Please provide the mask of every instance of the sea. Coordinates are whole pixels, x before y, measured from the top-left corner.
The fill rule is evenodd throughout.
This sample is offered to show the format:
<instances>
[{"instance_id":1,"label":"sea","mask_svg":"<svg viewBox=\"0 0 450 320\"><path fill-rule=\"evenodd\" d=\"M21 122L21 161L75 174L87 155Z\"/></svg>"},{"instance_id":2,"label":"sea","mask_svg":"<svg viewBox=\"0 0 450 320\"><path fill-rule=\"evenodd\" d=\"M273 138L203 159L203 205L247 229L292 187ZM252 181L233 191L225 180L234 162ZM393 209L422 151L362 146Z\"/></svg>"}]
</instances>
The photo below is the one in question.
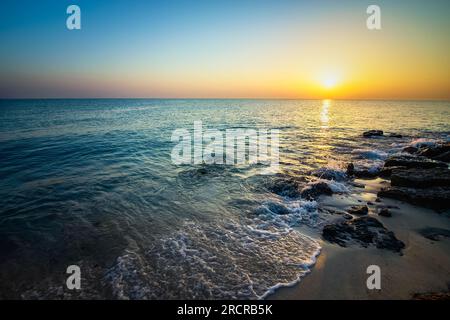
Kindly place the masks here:
<instances>
[{"instance_id":1,"label":"sea","mask_svg":"<svg viewBox=\"0 0 450 320\"><path fill-rule=\"evenodd\" d=\"M356 187L346 178L346 166L351 162L360 170L377 173L388 156L402 151L404 147L450 140L450 101L252 100L174 99L29 99L25 100L0 100L0 299L264 299L281 287L297 284L311 271L321 250L321 229L330 217L321 210L321 200L301 197L301 190L321 181L326 182L335 193L348 194ZM172 153L177 143L172 136L177 129L193 132L195 122L200 120L204 129L224 131L229 129L276 130L279 134L279 165L276 172L264 173L260 164L240 164L174 163ZM81 275L81 289L71 291L67 286L67 267L77 265ZM384 136L368 138L361 134L370 129L384 130Z\"/></svg>"}]
</instances>

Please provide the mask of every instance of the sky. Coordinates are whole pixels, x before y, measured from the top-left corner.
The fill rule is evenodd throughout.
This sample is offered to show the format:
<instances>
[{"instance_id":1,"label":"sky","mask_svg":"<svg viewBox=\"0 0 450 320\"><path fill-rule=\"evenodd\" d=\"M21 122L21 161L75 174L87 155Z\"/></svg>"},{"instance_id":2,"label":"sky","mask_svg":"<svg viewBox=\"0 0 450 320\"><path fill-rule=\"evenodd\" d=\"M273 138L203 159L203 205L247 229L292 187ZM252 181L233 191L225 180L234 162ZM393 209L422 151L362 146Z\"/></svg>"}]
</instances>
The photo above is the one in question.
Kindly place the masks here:
<instances>
[{"instance_id":1,"label":"sky","mask_svg":"<svg viewBox=\"0 0 450 320\"><path fill-rule=\"evenodd\" d=\"M411 0L382 1L346 0L339 1L263 0L166 0L155 1L93 0L42 0L36 1L2 0L0 7L0 98L116 98L120 97L161 98L292 98L319 99L325 98L346 99L419 99L450 100L450 1L444 0L419 1ZM377 4L381 9L381 30L368 30L366 26L366 8L371 4ZM66 29L67 6L77 4L81 10L81 30Z\"/></svg>"}]
</instances>

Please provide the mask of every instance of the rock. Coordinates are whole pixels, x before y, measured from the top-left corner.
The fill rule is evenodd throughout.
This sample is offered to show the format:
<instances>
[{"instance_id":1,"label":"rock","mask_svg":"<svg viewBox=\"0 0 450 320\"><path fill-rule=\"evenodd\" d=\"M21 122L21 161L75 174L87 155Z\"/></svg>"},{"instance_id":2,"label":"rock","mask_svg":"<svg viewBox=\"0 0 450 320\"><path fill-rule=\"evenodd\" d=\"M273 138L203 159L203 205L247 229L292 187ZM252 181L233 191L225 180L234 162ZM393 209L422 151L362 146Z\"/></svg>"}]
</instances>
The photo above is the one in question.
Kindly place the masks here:
<instances>
[{"instance_id":1,"label":"rock","mask_svg":"<svg viewBox=\"0 0 450 320\"><path fill-rule=\"evenodd\" d=\"M419 233L426 238L435 241L439 241L441 238L446 237L450 238L450 230L438 228L434 228L430 227L428 228L426 228L419 230Z\"/></svg>"},{"instance_id":2,"label":"rock","mask_svg":"<svg viewBox=\"0 0 450 320\"><path fill-rule=\"evenodd\" d=\"M331 195L334 193L333 192L328 184L324 182L316 182L318 183L313 183L309 185L302 189L301 193L301 197L302 197L309 200L313 200L318 198L319 196L324 195Z\"/></svg>"},{"instance_id":3,"label":"rock","mask_svg":"<svg viewBox=\"0 0 450 320\"><path fill-rule=\"evenodd\" d=\"M448 168L447 164L442 162L434 161L422 156L415 156L403 154L399 155L394 155L387 159L384 165L384 168L397 166L401 167L412 168L437 168L435 167Z\"/></svg>"},{"instance_id":4,"label":"rock","mask_svg":"<svg viewBox=\"0 0 450 320\"><path fill-rule=\"evenodd\" d=\"M353 216L347 213L346 212L343 216L344 219L348 220L352 220L353 218Z\"/></svg>"},{"instance_id":5,"label":"rock","mask_svg":"<svg viewBox=\"0 0 450 320\"><path fill-rule=\"evenodd\" d=\"M406 187L421 188L426 188L438 186L445 186L450 187L450 170L446 168L436 167L438 168L422 169L415 168L403 169L394 169L391 174L391 185L394 186Z\"/></svg>"},{"instance_id":6,"label":"rock","mask_svg":"<svg viewBox=\"0 0 450 320\"><path fill-rule=\"evenodd\" d=\"M365 169L361 170L354 170L354 176L358 178L374 178L378 176L379 172L379 171L374 170L372 171Z\"/></svg>"},{"instance_id":7,"label":"rock","mask_svg":"<svg viewBox=\"0 0 450 320\"><path fill-rule=\"evenodd\" d=\"M293 198L299 197L300 196L300 192L301 184L300 182L292 178L277 177L271 181L267 187L269 191L270 191L278 195Z\"/></svg>"},{"instance_id":8,"label":"rock","mask_svg":"<svg viewBox=\"0 0 450 320\"><path fill-rule=\"evenodd\" d=\"M419 150L418 148L411 146L407 146L409 147L405 147L402 151L407 153L414 154Z\"/></svg>"},{"instance_id":9,"label":"rock","mask_svg":"<svg viewBox=\"0 0 450 320\"><path fill-rule=\"evenodd\" d=\"M382 130L370 130L363 133L364 138L365 137L382 136L384 135L382 134L384 134Z\"/></svg>"},{"instance_id":10,"label":"rock","mask_svg":"<svg viewBox=\"0 0 450 320\"><path fill-rule=\"evenodd\" d=\"M439 187L419 189L404 187L391 186L390 188L385 189L378 192L378 197L385 197L400 200L414 204L432 208L438 211L448 209L450 208L450 187Z\"/></svg>"},{"instance_id":11,"label":"rock","mask_svg":"<svg viewBox=\"0 0 450 320\"><path fill-rule=\"evenodd\" d=\"M379 212L378 215L385 217L391 217L392 215L390 211L388 211L390 210L386 208L382 208Z\"/></svg>"},{"instance_id":12,"label":"rock","mask_svg":"<svg viewBox=\"0 0 450 320\"><path fill-rule=\"evenodd\" d=\"M353 242L367 248L370 245L375 245L377 248L390 250L396 252L400 252L405 246L403 242L397 239L393 233L385 228L377 219L366 216L367 217L362 217L349 221L345 221L335 224L327 225L323 228L322 237L326 240L332 243L335 243L343 247L347 246Z\"/></svg>"},{"instance_id":13,"label":"rock","mask_svg":"<svg viewBox=\"0 0 450 320\"><path fill-rule=\"evenodd\" d=\"M346 172L348 176L352 176L354 174L354 170L355 168L353 163L349 163L347 166L347 168Z\"/></svg>"},{"instance_id":14,"label":"rock","mask_svg":"<svg viewBox=\"0 0 450 320\"><path fill-rule=\"evenodd\" d=\"M448 155L450 151L450 142L447 142L442 144L438 144L434 146L428 146L424 148L422 148L416 153L420 156L423 156L428 158L433 159L439 158L448 160Z\"/></svg>"},{"instance_id":15,"label":"rock","mask_svg":"<svg viewBox=\"0 0 450 320\"><path fill-rule=\"evenodd\" d=\"M400 134L396 133L391 133L390 132L389 137L396 138L401 138L404 137Z\"/></svg>"},{"instance_id":16,"label":"rock","mask_svg":"<svg viewBox=\"0 0 450 320\"><path fill-rule=\"evenodd\" d=\"M405 167L397 166L393 166L389 167L383 167L378 174L381 177L385 178L389 178L391 175L393 170L400 169L405 169Z\"/></svg>"},{"instance_id":17,"label":"rock","mask_svg":"<svg viewBox=\"0 0 450 320\"><path fill-rule=\"evenodd\" d=\"M347 210L348 213L354 215L367 215L368 213L368 207L366 205L362 205L360 206L354 206Z\"/></svg>"}]
</instances>

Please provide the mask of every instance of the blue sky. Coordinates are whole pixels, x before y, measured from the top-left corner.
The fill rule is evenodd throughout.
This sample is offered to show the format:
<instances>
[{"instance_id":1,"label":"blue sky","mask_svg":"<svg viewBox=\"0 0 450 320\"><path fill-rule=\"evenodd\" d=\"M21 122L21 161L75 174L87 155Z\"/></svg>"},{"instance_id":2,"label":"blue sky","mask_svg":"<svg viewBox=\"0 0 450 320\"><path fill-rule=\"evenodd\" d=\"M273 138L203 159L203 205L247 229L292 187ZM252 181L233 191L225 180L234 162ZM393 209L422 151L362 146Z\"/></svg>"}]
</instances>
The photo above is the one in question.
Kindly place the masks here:
<instances>
[{"instance_id":1,"label":"blue sky","mask_svg":"<svg viewBox=\"0 0 450 320\"><path fill-rule=\"evenodd\" d=\"M286 73L287 87L308 86L300 76L297 82L289 72L295 68L298 74L313 74L304 64L309 58L314 66L330 64L332 69L349 54L345 52L358 43L365 48L371 45L385 52L397 37L410 37L406 46L416 47L412 34L430 48L431 59L435 59L436 52L448 49L448 27L449 1L432 1L432 5L419 1L377 1L382 8L383 30L379 35L368 34L365 28L365 9L371 1L220 0L162 1L47 1L18 1L2 0L0 16L0 36L2 44L0 55L0 97L59 97L126 96L171 97L198 96L205 92L205 96L252 96L264 97L264 92L270 91L270 96L290 95L269 82L271 78L279 84ZM79 4L82 14L82 30L70 31L66 29L66 7L71 4ZM308 95L308 90L300 90L293 95ZM322 55L330 41L329 57ZM426 39L428 34L432 34L431 39ZM237 87L239 78L243 82ZM445 56L436 58L445 60ZM321 61L316 61L319 54Z\"/></svg>"}]
</instances>

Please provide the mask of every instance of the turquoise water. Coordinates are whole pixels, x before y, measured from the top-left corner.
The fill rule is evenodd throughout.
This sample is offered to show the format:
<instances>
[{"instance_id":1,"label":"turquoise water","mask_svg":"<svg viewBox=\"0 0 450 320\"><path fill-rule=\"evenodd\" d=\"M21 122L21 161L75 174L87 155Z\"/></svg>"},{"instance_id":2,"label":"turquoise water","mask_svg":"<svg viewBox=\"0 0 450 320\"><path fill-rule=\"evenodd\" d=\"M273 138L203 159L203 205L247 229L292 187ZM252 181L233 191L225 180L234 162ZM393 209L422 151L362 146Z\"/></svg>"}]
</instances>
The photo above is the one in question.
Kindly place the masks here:
<instances>
[{"instance_id":1,"label":"turquoise water","mask_svg":"<svg viewBox=\"0 0 450 320\"><path fill-rule=\"evenodd\" d=\"M309 271L321 247L318 238L304 235L294 227L303 226L318 234L326 218L320 214L320 201L308 201L295 194L283 192L304 187L317 179L313 172L319 170L336 173L336 180L330 182L336 192L351 192L351 186L338 178L349 161L370 170L377 170L386 156L399 151L417 138L449 140L450 130L450 102L275 100L179 100L105 99L101 100L0 100L0 270L0 298L122 298L141 299L164 298L262 298L271 288L295 282ZM202 121L204 128L223 130L233 128L276 129L280 131L280 173L263 176L257 166L203 165L175 165L171 160L173 130L183 128L192 131L194 121ZM73 293L64 288L67 265L78 264L82 271L82 291ZM367 129L381 129L388 133L401 133L403 138L364 139L360 134Z\"/></svg>"}]
</instances>

